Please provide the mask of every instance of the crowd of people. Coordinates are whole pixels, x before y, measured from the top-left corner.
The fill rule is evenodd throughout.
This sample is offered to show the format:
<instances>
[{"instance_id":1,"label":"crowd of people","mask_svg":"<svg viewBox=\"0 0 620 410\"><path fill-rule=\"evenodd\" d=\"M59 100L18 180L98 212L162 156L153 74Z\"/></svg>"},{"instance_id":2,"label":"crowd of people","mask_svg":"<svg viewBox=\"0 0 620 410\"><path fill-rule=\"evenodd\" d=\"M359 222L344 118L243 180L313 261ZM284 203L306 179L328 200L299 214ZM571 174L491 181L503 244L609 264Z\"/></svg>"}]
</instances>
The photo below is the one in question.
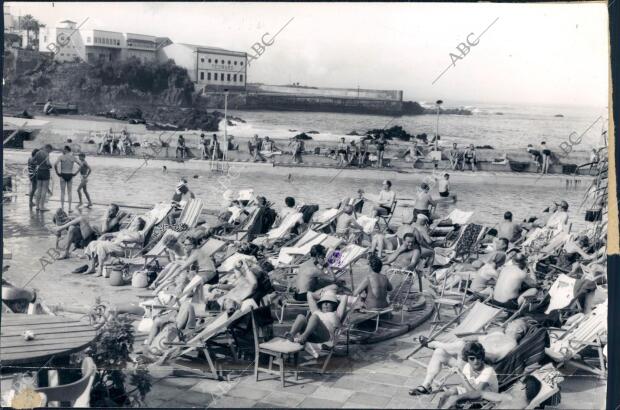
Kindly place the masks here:
<instances>
[{"instance_id":1,"label":"crowd of people","mask_svg":"<svg viewBox=\"0 0 620 410\"><path fill-rule=\"evenodd\" d=\"M79 175L80 179L77 190L79 200L78 207L85 206L90 208L92 203L87 187L89 177L92 171L86 160L86 155L80 151L77 157L72 153L71 147L65 145L62 155L52 164L49 156L53 149L49 143L39 149L33 149L27 165L28 177L30 181L29 206L41 212L50 211L46 207L47 201L52 193L50 182L52 177L51 173L52 169L58 177L61 197L61 209L65 208L65 195L68 203L67 212L71 212L72 198L73 178ZM83 195L87 202L83 203Z\"/></svg>"},{"instance_id":2,"label":"crowd of people","mask_svg":"<svg viewBox=\"0 0 620 410\"><path fill-rule=\"evenodd\" d=\"M398 196L387 179L377 195L368 195L362 190L325 211L287 196L279 208L262 196L226 194L226 204L213 223L199 217L188 223L185 208L198 199L185 178L179 181L169 200L142 215L132 216L113 203L98 222L85 215L71 218L64 212L65 192L71 209L72 177L82 175L78 194L84 193L90 204L86 183L91 171L82 153L76 159L68 146L53 164L49 160L50 145L34 151L29 162L32 184L31 199L36 198L36 208L43 211L52 168L61 179L61 207L54 216L60 258L72 258L79 249L91 261L80 272L106 276L105 266L116 260L126 262L127 246L135 246L143 256L161 244L170 262L164 266L149 261L142 269L153 292L154 305L162 306L148 330L145 352L160 361L172 354L162 344L162 340L183 342L211 323L207 311L222 311L222 320L243 314L248 304L267 313L263 326L270 324L272 310L279 310L287 298L302 304L304 311L296 315L280 340L317 356L317 347L328 342L338 342L338 329L344 326L344 319L360 311L380 311L394 302L394 291L401 288L387 276L388 269L414 273L424 278L435 300L441 300L446 289L455 289L463 295L464 304L483 303L504 312L503 321L473 338L444 341L431 337L418 337L419 346L433 350L424 381L409 392L413 395L434 394L436 377L447 365L462 377L462 384L443 389L439 406L447 409L464 400L483 399L524 409L541 390L540 382L535 376L523 374L523 393L500 393L504 380L494 367L513 356L533 329L543 329L546 335L572 321L587 320L590 311L604 301L606 277L605 230L595 230L596 222L581 232L572 232L569 204L562 199L536 215L523 215L519 222L511 209L491 228L446 215L437 215L435 207L442 197L450 196L449 173L436 178L439 198L432 197L428 183L421 184L414 202L397 225L388 223ZM581 318L567 317L553 304L551 288L561 274L578 281L570 298L579 300ZM361 249L366 273L356 287L339 276L342 253L350 244ZM120 312L147 316L148 306L138 302L115 308ZM336 239L336 245L327 241L301 241L310 232ZM544 350L532 353L538 366L550 361ZM268 138L251 146L255 155L268 149ZM206 157L218 148L216 137L204 146ZM216 241L222 242L216 252L208 247ZM378 221L387 221L385 230Z\"/></svg>"}]
</instances>

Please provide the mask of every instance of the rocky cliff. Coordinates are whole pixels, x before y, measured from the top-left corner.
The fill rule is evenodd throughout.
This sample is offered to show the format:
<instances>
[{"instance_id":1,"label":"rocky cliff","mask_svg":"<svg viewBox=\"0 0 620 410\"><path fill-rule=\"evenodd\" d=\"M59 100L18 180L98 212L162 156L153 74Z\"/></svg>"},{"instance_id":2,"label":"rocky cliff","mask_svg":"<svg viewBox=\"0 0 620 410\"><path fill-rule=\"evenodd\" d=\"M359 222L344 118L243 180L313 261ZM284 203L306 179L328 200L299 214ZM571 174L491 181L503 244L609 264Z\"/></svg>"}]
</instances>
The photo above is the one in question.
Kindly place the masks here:
<instances>
[{"instance_id":1,"label":"rocky cliff","mask_svg":"<svg viewBox=\"0 0 620 410\"><path fill-rule=\"evenodd\" d=\"M94 114L111 111L120 112L132 111L139 107L145 121L174 124L184 128L201 129L208 131L216 131L219 117L196 108L198 100L194 87L185 69L175 65L172 61L165 63L151 63L145 64L137 60L131 60L123 62L92 65L82 62L62 63L46 60L40 62L34 69L21 74L6 77L3 92L3 105L11 110L37 112L48 99L61 103L73 103L78 105L80 114Z\"/></svg>"}]
</instances>

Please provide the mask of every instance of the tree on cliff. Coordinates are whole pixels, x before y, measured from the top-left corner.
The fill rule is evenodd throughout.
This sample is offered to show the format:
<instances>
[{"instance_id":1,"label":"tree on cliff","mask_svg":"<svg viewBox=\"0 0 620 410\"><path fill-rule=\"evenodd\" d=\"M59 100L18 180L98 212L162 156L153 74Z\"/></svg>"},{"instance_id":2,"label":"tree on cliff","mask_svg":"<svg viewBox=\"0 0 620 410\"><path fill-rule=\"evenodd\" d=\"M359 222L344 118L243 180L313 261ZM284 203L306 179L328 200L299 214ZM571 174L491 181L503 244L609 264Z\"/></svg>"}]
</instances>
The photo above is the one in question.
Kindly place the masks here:
<instances>
[{"instance_id":1,"label":"tree on cliff","mask_svg":"<svg viewBox=\"0 0 620 410\"><path fill-rule=\"evenodd\" d=\"M32 44L33 48L38 49L39 43L39 29L45 27L45 24L40 22L31 15L28 14L19 19L19 25L21 30L26 30L26 48L28 48L31 44L30 32L34 33L33 34Z\"/></svg>"}]
</instances>

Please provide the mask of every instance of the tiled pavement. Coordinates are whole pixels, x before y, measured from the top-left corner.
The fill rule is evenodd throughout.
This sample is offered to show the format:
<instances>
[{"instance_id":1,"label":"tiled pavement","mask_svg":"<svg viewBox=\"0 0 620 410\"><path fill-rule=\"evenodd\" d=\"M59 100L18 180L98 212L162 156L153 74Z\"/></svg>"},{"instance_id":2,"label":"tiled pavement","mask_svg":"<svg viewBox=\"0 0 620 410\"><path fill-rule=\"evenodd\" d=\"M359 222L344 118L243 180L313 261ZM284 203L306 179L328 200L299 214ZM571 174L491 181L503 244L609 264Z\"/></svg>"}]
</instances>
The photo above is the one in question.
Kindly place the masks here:
<instances>
[{"instance_id":1,"label":"tiled pavement","mask_svg":"<svg viewBox=\"0 0 620 410\"><path fill-rule=\"evenodd\" d=\"M424 376L424 370L413 363L402 359L415 345L411 338L417 333L426 331L428 327L422 327L417 331L389 341L370 346L352 346L348 358L336 356L325 375L308 372L301 373L297 382L291 372L286 379L286 387L282 388L279 377L261 373L260 380L256 382L251 368L239 377L236 372L232 372L230 382L189 377L180 379L172 377L160 379L147 396L147 404L154 407L187 407L236 408L243 407L274 408L435 408L438 396L412 397L408 395L409 388L419 385ZM588 375L577 373L571 377L567 376L562 386L562 402L558 408L600 409L604 407L605 382ZM428 360L428 352L422 352L418 357L424 361ZM457 378L450 378L448 384L457 382ZM365 361L363 357L371 357L373 361ZM384 360L376 360L379 355L383 356Z\"/></svg>"}]
</instances>

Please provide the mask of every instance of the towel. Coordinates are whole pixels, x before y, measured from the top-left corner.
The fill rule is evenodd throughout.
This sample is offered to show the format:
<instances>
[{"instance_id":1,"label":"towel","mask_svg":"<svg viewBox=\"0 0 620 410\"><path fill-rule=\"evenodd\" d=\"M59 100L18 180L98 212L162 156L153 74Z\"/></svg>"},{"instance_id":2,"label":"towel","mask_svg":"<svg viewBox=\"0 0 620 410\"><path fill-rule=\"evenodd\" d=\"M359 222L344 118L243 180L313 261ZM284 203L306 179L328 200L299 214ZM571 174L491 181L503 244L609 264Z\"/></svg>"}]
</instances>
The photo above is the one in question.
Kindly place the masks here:
<instances>
[{"instance_id":1,"label":"towel","mask_svg":"<svg viewBox=\"0 0 620 410\"><path fill-rule=\"evenodd\" d=\"M474 213L473 211L469 212L460 210L459 209L455 209L444 219L448 219L451 220L453 224L465 225L469 220L470 220Z\"/></svg>"},{"instance_id":2,"label":"towel","mask_svg":"<svg viewBox=\"0 0 620 410\"><path fill-rule=\"evenodd\" d=\"M362 215L357 218L357 223L363 227L363 232L367 234L371 234L373 231L377 222L377 218L372 218L368 216L364 215Z\"/></svg>"}]
</instances>

